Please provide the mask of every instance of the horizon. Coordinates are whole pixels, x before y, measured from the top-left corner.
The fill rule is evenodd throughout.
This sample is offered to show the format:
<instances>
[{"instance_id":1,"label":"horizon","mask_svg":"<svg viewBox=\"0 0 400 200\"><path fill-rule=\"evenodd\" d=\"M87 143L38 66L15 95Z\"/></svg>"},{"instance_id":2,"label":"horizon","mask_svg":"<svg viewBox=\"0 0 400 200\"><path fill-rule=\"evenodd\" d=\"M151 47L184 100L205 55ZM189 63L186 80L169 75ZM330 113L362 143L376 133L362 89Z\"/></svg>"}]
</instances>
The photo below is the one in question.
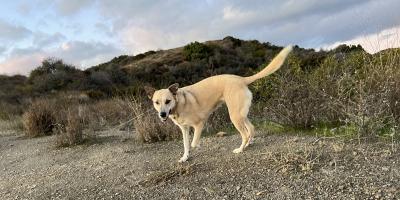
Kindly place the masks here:
<instances>
[{"instance_id":1,"label":"horizon","mask_svg":"<svg viewBox=\"0 0 400 200\"><path fill-rule=\"evenodd\" d=\"M26 3L20 0L13 2L6 2L0 9L0 74L12 75L17 74L28 75L30 71L40 65L42 60L49 57L55 57L82 69L106 62L119 55L134 55L151 50L176 48L195 41L201 42L221 39L228 35L245 40L253 39L281 46L292 44L305 48L322 49L329 50L341 44L355 45L360 44L368 53L374 53L384 49L400 47L400 13L395 9L400 6L400 2L393 0L376 1L353 0L344 2L308 0L294 1L255 1L250 5L244 1L192 1L188 2L164 1L149 2L145 1L97 1L59 0L55 1L41 0Z\"/></svg>"}]
</instances>

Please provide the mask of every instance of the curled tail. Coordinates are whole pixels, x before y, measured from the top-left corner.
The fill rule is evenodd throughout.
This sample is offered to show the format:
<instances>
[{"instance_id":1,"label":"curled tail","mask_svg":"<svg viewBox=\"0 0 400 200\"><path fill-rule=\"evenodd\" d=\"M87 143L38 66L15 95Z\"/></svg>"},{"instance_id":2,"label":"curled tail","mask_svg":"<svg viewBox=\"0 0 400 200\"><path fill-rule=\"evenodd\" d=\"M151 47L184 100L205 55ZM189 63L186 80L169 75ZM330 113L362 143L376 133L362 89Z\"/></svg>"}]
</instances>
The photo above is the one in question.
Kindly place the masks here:
<instances>
[{"instance_id":1,"label":"curled tail","mask_svg":"<svg viewBox=\"0 0 400 200\"><path fill-rule=\"evenodd\" d=\"M248 77L244 77L246 83L249 84L259 79L267 76L273 73L279 69L281 67L289 53L292 51L292 46L289 45L282 50L281 51L263 70L256 74Z\"/></svg>"}]
</instances>

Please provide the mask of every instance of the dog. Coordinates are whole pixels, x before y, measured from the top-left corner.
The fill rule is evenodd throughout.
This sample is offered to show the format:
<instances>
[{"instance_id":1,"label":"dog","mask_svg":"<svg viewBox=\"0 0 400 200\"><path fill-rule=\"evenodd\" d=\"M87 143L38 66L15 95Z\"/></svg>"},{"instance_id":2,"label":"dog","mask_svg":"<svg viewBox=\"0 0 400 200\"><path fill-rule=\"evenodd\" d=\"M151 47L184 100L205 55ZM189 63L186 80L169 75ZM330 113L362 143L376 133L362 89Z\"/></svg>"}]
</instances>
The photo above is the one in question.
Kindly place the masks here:
<instances>
[{"instance_id":1,"label":"dog","mask_svg":"<svg viewBox=\"0 0 400 200\"><path fill-rule=\"evenodd\" d=\"M248 85L257 80L273 73L279 69L283 64L286 58L293 48L287 45L262 71L254 75L247 77L226 74L213 76L202 80L192 85L180 88L178 83L174 83L166 89L157 90L152 87L144 86L148 97L152 100L154 108L157 110L160 120L165 121L169 118L180 128L183 136L184 153L178 162L185 162L189 157L189 135L190 127L194 127L194 135L190 147L195 148L199 146L199 142L203 127L209 116L221 103L225 103L228 108L230 118L235 127L240 133L242 140L240 147L233 150L233 153L241 153L252 141L255 132L254 127L247 117L252 100L252 94L248 87Z\"/></svg>"}]
</instances>

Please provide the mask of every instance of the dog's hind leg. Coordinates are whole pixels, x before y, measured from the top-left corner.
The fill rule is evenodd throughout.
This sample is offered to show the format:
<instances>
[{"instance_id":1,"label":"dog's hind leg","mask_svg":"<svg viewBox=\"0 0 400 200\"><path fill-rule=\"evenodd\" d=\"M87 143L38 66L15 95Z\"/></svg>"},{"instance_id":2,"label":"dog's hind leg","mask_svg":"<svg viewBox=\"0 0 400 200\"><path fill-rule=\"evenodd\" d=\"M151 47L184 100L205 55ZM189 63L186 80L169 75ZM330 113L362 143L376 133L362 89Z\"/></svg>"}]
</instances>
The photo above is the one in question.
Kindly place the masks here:
<instances>
[{"instance_id":1,"label":"dog's hind leg","mask_svg":"<svg viewBox=\"0 0 400 200\"><path fill-rule=\"evenodd\" d=\"M200 123L192 127L194 127L194 135L191 145L192 148L195 148L199 146L199 143L201 135L204 125L203 121L202 123L201 121Z\"/></svg>"},{"instance_id":2,"label":"dog's hind leg","mask_svg":"<svg viewBox=\"0 0 400 200\"><path fill-rule=\"evenodd\" d=\"M230 118L235 127L239 132L241 134L242 142L239 148L234 149L232 153L241 153L248 144L250 138L254 132L254 129L251 123L247 123L247 127L245 122L249 122L247 116L249 109L251 105L252 95L248 88L245 89L241 88L232 88L231 92L226 95L225 99L229 112Z\"/></svg>"},{"instance_id":3,"label":"dog's hind leg","mask_svg":"<svg viewBox=\"0 0 400 200\"><path fill-rule=\"evenodd\" d=\"M254 135L255 135L255 131L254 127L251 122L250 122L248 118L245 118L245 125L248 132L249 137L248 142L247 141L246 147L253 143Z\"/></svg>"},{"instance_id":4,"label":"dog's hind leg","mask_svg":"<svg viewBox=\"0 0 400 200\"><path fill-rule=\"evenodd\" d=\"M235 127L239 132L241 136L242 140L240 147L233 150L233 153L241 153L244 149L245 148L249 138L247 134L247 132L244 121L244 118L240 117L231 117L231 119Z\"/></svg>"}]
</instances>

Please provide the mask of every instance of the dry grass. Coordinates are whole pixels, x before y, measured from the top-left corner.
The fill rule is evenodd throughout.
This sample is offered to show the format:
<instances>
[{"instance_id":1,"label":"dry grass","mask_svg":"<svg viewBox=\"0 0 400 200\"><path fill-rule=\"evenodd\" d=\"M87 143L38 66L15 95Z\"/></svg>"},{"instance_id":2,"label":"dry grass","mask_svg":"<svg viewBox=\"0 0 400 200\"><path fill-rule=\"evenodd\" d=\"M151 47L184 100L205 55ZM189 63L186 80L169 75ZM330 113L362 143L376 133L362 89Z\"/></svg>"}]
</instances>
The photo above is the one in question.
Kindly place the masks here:
<instances>
[{"instance_id":1,"label":"dry grass","mask_svg":"<svg viewBox=\"0 0 400 200\"><path fill-rule=\"evenodd\" d=\"M115 98L93 102L89 104L83 105L81 108L81 112L85 117L88 121L88 126L94 130L107 129L118 125L122 122L124 122L132 118L132 114L130 111L129 100L120 98Z\"/></svg>"},{"instance_id":2,"label":"dry grass","mask_svg":"<svg viewBox=\"0 0 400 200\"><path fill-rule=\"evenodd\" d=\"M292 172L307 172L315 170L329 159L329 155L324 154L325 150L322 148L327 148L324 143L313 144L309 144L305 145L300 148L292 148L298 145L296 140L292 140L287 142L279 151L274 151L263 153L269 161L275 165L275 171L285 174Z\"/></svg>"},{"instance_id":3,"label":"dry grass","mask_svg":"<svg viewBox=\"0 0 400 200\"><path fill-rule=\"evenodd\" d=\"M195 169L195 167L199 164L193 163L195 164L187 165L178 165L172 168L162 172L155 173L149 176L148 178L138 182L139 187L140 186L147 187L156 185L167 182L168 181L176 177L188 175L192 173Z\"/></svg>"},{"instance_id":4,"label":"dry grass","mask_svg":"<svg viewBox=\"0 0 400 200\"><path fill-rule=\"evenodd\" d=\"M33 102L31 106L28 109L23 115L23 122L25 129L26 136L31 137L35 137L44 135L48 135L52 134L54 126L56 123L56 117L54 111L55 111L51 104L45 100L40 100Z\"/></svg>"},{"instance_id":5,"label":"dry grass","mask_svg":"<svg viewBox=\"0 0 400 200\"><path fill-rule=\"evenodd\" d=\"M180 131L176 125L168 119L166 122L161 122L159 118L154 113L154 108L150 105L146 106L141 102L137 99L133 98L132 99L129 104L131 110L133 114L133 122L135 129L135 134L136 138L140 141L149 143L154 142L175 139L180 137Z\"/></svg>"},{"instance_id":6,"label":"dry grass","mask_svg":"<svg viewBox=\"0 0 400 200\"><path fill-rule=\"evenodd\" d=\"M227 127L232 126L232 123L230 119L226 105L221 105L216 111L211 114L204 128L204 131L207 133L215 134L221 131L226 131Z\"/></svg>"},{"instance_id":7,"label":"dry grass","mask_svg":"<svg viewBox=\"0 0 400 200\"><path fill-rule=\"evenodd\" d=\"M80 144L83 142L83 131L84 125L82 117L79 115L79 111L76 109L72 109L74 110L68 110L67 118L67 122L65 126L61 124L58 124L57 128L56 146L59 147L63 147Z\"/></svg>"},{"instance_id":8,"label":"dry grass","mask_svg":"<svg viewBox=\"0 0 400 200\"><path fill-rule=\"evenodd\" d=\"M23 121L21 116L13 116L6 120L0 120L0 134L3 135L14 134L19 132L23 130L24 128L24 126Z\"/></svg>"},{"instance_id":9,"label":"dry grass","mask_svg":"<svg viewBox=\"0 0 400 200\"><path fill-rule=\"evenodd\" d=\"M330 55L319 64L318 68L309 71L302 69L302 65L297 62L295 58L288 59L288 64L270 78L261 80L253 85L255 94L265 94L260 102L266 101L264 116L268 116L274 122L292 127L306 129L321 126L355 126L357 130L356 138L370 139L385 136L398 135L400 118L400 103L399 89L400 81L400 70L399 66L400 58L398 51L382 53L375 55L371 55L361 51L357 51L346 54L338 53Z\"/></svg>"}]
</instances>

